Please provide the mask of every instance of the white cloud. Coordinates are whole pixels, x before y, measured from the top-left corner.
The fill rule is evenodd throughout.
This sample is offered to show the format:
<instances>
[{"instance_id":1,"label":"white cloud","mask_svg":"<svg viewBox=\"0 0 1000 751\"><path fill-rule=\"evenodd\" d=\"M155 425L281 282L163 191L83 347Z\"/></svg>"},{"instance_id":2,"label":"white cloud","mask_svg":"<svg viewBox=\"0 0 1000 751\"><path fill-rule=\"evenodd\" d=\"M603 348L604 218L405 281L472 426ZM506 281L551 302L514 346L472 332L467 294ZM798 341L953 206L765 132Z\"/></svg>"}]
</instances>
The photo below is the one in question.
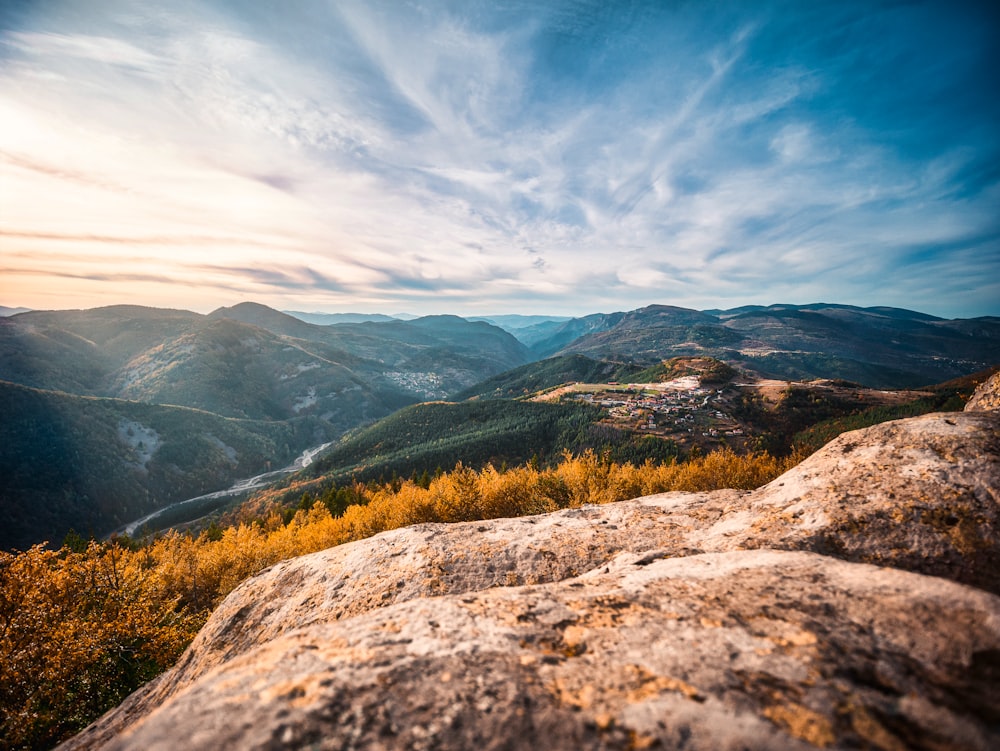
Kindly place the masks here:
<instances>
[{"instance_id":1,"label":"white cloud","mask_svg":"<svg viewBox=\"0 0 1000 751\"><path fill-rule=\"evenodd\" d=\"M141 74L152 76L162 72L162 62L159 57L123 40L112 37L44 32L24 32L10 31L4 35L3 43L35 59L52 60L59 68L68 60L83 60L110 65L125 67Z\"/></svg>"}]
</instances>

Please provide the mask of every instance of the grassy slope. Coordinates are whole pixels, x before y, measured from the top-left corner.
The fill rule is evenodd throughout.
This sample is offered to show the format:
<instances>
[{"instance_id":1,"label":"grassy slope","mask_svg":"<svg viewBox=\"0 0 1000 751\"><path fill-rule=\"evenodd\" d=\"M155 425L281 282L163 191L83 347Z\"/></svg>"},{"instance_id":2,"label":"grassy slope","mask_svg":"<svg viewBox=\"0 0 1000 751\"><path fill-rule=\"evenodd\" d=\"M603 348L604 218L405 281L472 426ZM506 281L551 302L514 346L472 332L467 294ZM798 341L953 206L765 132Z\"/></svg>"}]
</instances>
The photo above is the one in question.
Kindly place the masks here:
<instances>
[{"instance_id":1,"label":"grassy slope","mask_svg":"<svg viewBox=\"0 0 1000 751\"><path fill-rule=\"evenodd\" d=\"M995 367L924 389L933 393L909 403L894 406L878 407L822 420L795 434L791 442L798 449L810 452L816 451L842 433L867 427L890 420L906 418L939 411L960 411L977 386L997 371L1000 367Z\"/></svg>"}]
</instances>

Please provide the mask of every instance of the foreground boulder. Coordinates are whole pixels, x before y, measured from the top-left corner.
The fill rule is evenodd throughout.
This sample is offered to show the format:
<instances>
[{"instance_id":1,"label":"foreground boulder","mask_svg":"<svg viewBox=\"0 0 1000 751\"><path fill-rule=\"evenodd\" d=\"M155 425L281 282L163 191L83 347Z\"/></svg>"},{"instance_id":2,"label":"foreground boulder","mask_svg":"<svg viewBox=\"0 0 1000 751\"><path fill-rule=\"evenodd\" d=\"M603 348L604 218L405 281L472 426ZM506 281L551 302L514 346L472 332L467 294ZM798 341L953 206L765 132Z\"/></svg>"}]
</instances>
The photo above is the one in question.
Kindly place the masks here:
<instances>
[{"instance_id":1,"label":"foreground boulder","mask_svg":"<svg viewBox=\"0 0 1000 751\"><path fill-rule=\"evenodd\" d=\"M313 748L585 749L592 748L782 749L837 745L891 748L946 747L990 748L1000 703L1000 684L993 680L1000 665L1000 599L986 593L941 579L794 552L743 551L672 559L623 554L598 571L554 584L412 600L341 621L293 630L229 661L153 712L110 747L147 749L308 747Z\"/></svg>"},{"instance_id":2,"label":"foreground boulder","mask_svg":"<svg viewBox=\"0 0 1000 751\"><path fill-rule=\"evenodd\" d=\"M412 527L278 564L235 590L215 612L179 664L64 746L68 748L712 748L988 748L1000 743L1000 519L1000 419L994 411L927 415L846 434L768 486L754 492L676 493L522 519Z\"/></svg>"}]
</instances>

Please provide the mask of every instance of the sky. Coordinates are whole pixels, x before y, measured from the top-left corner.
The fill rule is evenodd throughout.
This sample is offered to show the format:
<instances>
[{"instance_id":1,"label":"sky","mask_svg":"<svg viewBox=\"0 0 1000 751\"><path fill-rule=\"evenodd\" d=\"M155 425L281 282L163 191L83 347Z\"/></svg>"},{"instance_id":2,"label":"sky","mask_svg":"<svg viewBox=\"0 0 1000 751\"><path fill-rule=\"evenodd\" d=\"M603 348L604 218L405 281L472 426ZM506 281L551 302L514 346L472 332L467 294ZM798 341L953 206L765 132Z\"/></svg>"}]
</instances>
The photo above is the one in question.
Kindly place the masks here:
<instances>
[{"instance_id":1,"label":"sky","mask_svg":"<svg viewBox=\"0 0 1000 751\"><path fill-rule=\"evenodd\" d=\"M1 0L0 5L0 304L41 309L88 308L122 302L202 311L251 299L283 310L481 314L524 313L570 315L628 310L656 303L704 309L754 304L826 302L903 307L946 317L1000 316L1000 14L995 3L952 0L933 2L494 0L169 0Z\"/></svg>"}]
</instances>

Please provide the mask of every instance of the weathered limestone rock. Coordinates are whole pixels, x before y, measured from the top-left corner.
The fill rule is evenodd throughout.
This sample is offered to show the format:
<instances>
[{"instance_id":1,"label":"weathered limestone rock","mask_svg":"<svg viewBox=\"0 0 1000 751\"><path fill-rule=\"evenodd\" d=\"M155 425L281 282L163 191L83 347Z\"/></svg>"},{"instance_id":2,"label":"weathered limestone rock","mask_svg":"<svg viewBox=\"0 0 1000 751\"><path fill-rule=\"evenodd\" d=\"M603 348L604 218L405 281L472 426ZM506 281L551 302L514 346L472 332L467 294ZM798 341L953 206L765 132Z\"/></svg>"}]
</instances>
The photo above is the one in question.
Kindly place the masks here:
<instances>
[{"instance_id":1,"label":"weathered limestone rock","mask_svg":"<svg viewBox=\"0 0 1000 751\"><path fill-rule=\"evenodd\" d=\"M741 551L671 559L625 553L597 571L558 583L411 600L337 622L313 624L268 641L208 673L116 740L112 749L388 748L579 749L595 748L792 749L814 746L904 748L995 748L1000 707L1000 597L940 579L799 552Z\"/></svg>"},{"instance_id":2,"label":"weathered limestone rock","mask_svg":"<svg viewBox=\"0 0 1000 751\"><path fill-rule=\"evenodd\" d=\"M851 560L867 562L947 577L1000 594L1000 414L995 413L942 413L891 422L841 435L805 462L750 496L747 514L752 521L747 529L733 534L740 548L772 547L811 550ZM738 516L729 515L720 524L736 527Z\"/></svg>"},{"instance_id":3,"label":"weathered limestone rock","mask_svg":"<svg viewBox=\"0 0 1000 751\"><path fill-rule=\"evenodd\" d=\"M997 372L979 386L965 406L965 411L995 411L1000 410L1000 372Z\"/></svg>"},{"instance_id":4,"label":"weathered limestone rock","mask_svg":"<svg viewBox=\"0 0 1000 751\"><path fill-rule=\"evenodd\" d=\"M66 744L66 748L269 748L600 748L794 748L799 745L898 748L988 748L1000 734L1000 520L1000 415L988 411L930 415L845 434L773 483L755 492L675 493L534 517L452 525L420 525L278 564L240 586L222 603L176 667Z\"/></svg>"}]
</instances>

